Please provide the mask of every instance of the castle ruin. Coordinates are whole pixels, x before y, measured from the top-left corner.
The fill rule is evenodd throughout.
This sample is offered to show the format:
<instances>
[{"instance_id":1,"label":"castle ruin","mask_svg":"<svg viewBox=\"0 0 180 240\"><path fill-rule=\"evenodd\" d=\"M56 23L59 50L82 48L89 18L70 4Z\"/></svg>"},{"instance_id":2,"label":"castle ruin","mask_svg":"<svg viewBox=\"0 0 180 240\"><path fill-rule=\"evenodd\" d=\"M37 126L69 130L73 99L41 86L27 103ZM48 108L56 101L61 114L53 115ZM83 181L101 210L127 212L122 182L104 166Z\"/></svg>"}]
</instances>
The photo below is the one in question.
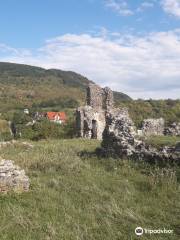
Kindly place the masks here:
<instances>
[{"instance_id":1,"label":"castle ruin","mask_svg":"<svg viewBox=\"0 0 180 240\"><path fill-rule=\"evenodd\" d=\"M79 107L76 112L76 126L78 138L79 137L91 139L97 139L101 140L103 136L103 134L106 124L106 115L109 110L113 108L114 104L113 95L113 93L111 89L107 87L103 88L95 84L90 84L87 89L87 93L86 106L82 107Z\"/></svg>"},{"instance_id":2,"label":"castle ruin","mask_svg":"<svg viewBox=\"0 0 180 240\"><path fill-rule=\"evenodd\" d=\"M90 139L97 139L102 140L101 147L98 153L107 156L117 156L123 158L144 159L153 162L157 160L163 161L166 160L174 161L179 163L180 157L180 149L178 144L174 147L165 147L160 150L153 147L137 137L137 132L135 126L126 108L114 108L113 93L110 88L102 88L95 84L90 84L87 89L87 93L86 106L80 107L76 110L76 126L78 138L79 137ZM158 135L162 135L164 130L164 121L161 117L161 119L148 119L144 120L143 125L142 132L144 136Z\"/></svg>"}]
</instances>

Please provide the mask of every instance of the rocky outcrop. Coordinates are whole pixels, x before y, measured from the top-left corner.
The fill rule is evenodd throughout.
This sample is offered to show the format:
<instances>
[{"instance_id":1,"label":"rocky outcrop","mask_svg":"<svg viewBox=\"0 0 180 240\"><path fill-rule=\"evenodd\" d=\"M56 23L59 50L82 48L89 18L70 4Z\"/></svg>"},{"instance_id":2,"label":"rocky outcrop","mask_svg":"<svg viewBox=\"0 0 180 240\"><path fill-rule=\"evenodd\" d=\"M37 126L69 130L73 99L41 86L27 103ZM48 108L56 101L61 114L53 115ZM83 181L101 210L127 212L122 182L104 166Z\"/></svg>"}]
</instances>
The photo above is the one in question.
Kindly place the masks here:
<instances>
[{"instance_id":1,"label":"rocky outcrop","mask_svg":"<svg viewBox=\"0 0 180 240\"><path fill-rule=\"evenodd\" d=\"M159 118L161 119L145 119L142 124L142 134L146 136L157 135L163 135L164 132L165 122L163 118Z\"/></svg>"},{"instance_id":2,"label":"rocky outcrop","mask_svg":"<svg viewBox=\"0 0 180 240\"><path fill-rule=\"evenodd\" d=\"M180 123L174 123L176 122L172 123L168 128L167 126L164 130L164 135L176 136L180 136Z\"/></svg>"},{"instance_id":3,"label":"rocky outcrop","mask_svg":"<svg viewBox=\"0 0 180 240\"><path fill-rule=\"evenodd\" d=\"M14 162L10 160L6 160L2 159L1 161L0 159L0 192L6 192L4 193L11 191L17 192L21 192L28 191L30 183L29 182L29 178L25 175L25 171L20 169L18 166L14 165Z\"/></svg>"}]
</instances>

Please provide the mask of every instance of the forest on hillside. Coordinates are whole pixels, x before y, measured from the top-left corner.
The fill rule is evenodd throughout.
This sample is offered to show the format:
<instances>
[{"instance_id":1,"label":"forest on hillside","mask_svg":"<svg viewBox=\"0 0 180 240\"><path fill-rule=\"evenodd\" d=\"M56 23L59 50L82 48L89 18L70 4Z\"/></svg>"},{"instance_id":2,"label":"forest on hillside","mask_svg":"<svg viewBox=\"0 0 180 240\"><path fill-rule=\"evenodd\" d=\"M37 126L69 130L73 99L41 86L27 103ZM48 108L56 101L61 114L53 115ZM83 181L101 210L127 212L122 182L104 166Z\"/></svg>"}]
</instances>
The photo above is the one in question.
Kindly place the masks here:
<instances>
[{"instance_id":1,"label":"forest on hillside","mask_svg":"<svg viewBox=\"0 0 180 240\"><path fill-rule=\"evenodd\" d=\"M53 69L47 70L42 68L19 64L5 63L0 63L0 120L13 121L18 125L23 126L32 120L33 113L37 112L58 111L65 111L69 119L67 131L72 135L71 129L73 129L75 120L74 113L77 107L85 104L86 92L86 88L91 81L79 74L69 71L65 71ZM119 107L127 107L131 117L137 127L141 127L142 121L147 118L158 118L163 117L167 125L173 122L180 122L180 100L173 100L169 99L165 100L141 100L143 99L133 100L130 97L123 93L118 92L114 92L115 105ZM31 116L28 117L24 115L23 110L28 107ZM37 127L43 131L44 127L48 128L48 123L45 123ZM60 131L59 135L62 136L62 129L57 130L55 126L54 132ZM32 135L32 131L29 130L26 135Z\"/></svg>"}]
</instances>

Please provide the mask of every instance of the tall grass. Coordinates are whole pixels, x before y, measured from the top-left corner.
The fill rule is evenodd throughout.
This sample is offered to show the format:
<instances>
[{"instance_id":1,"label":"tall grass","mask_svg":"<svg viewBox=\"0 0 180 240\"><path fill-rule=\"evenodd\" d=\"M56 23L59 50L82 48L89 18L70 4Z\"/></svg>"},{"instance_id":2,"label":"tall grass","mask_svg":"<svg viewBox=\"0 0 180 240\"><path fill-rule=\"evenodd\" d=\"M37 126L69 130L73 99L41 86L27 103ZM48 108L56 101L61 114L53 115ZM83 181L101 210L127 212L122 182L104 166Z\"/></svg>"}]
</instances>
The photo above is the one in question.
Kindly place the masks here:
<instances>
[{"instance_id":1,"label":"tall grass","mask_svg":"<svg viewBox=\"0 0 180 240\"><path fill-rule=\"evenodd\" d=\"M142 239L169 239L178 240L180 232L179 218L180 214L180 188L177 168L166 168L162 169L155 166L150 166L145 163L136 163L124 160L104 159L99 159L94 155L81 157L81 151L93 152L100 143L95 140L69 140L43 141L34 143L34 148L19 144L5 148L0 149L0 154L3 158L12 159L20 166L25 169L31 180L31 188L29 192L20 195L16 195L11 193L7 195L0 195L0 239L5 240L37 240L65 240L97 240L130 240L138 239L133 230L138 226L155 229L160 228L165 228L174 230L173 235L144 235Z\"/></svg>"},{"instance_id":2,"label":"tall grass","mask_svg":"<svg viewBox=\"0 0 180 240\"><path fill-rule=\"evenodd\" d=\"M0 119L0 133L6 132L10 132L9 126L7 121L5 120Z\"/></svg>"},{"instance_id":3,"label":"tall grass","mask_svg":"<svg viewBox=\"0 0 180 240\"><path fill-rule=\"evenodd\" d=\"M178 142L180 142L180 136L151 136L150 138L149 136L147 140L146 138L146 141L147 143L152 145L153 146L158 147L156 148L161 148L165 146L176 146L174 145Z\"/></svg>"}]
</instances>

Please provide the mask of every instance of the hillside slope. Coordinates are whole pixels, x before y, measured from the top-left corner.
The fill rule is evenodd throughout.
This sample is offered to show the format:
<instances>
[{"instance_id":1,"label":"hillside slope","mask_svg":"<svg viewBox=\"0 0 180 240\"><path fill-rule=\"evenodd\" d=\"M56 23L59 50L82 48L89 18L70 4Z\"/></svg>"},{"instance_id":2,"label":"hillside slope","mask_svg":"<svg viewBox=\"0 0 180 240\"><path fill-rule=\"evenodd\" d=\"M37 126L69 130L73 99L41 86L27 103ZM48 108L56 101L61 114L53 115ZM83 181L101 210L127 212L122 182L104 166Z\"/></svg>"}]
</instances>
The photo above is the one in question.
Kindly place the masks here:
<instances>
[{"instance_id":1,"label":"hillside slope","mask_svg":"<svg viewBox=\"0 0 180 240\"><path fill-rule=\"evenodd\" d=\"M55 69L51 69L47 70L39 67L30 66L21 64L7 63L0 62L0 109L8 109L28 107L32 106L33 104L48 105L50 102L52 105L54 100L57 104L68 99L72 101L77 101L80 103L84 102L85 98L85 90L87 86L91 81L81 75L74 72L68 71L64 71ZM115 97L118 101L121 100L131 100L127 95L116 92Z\"/></svg>"}]
</instances>

